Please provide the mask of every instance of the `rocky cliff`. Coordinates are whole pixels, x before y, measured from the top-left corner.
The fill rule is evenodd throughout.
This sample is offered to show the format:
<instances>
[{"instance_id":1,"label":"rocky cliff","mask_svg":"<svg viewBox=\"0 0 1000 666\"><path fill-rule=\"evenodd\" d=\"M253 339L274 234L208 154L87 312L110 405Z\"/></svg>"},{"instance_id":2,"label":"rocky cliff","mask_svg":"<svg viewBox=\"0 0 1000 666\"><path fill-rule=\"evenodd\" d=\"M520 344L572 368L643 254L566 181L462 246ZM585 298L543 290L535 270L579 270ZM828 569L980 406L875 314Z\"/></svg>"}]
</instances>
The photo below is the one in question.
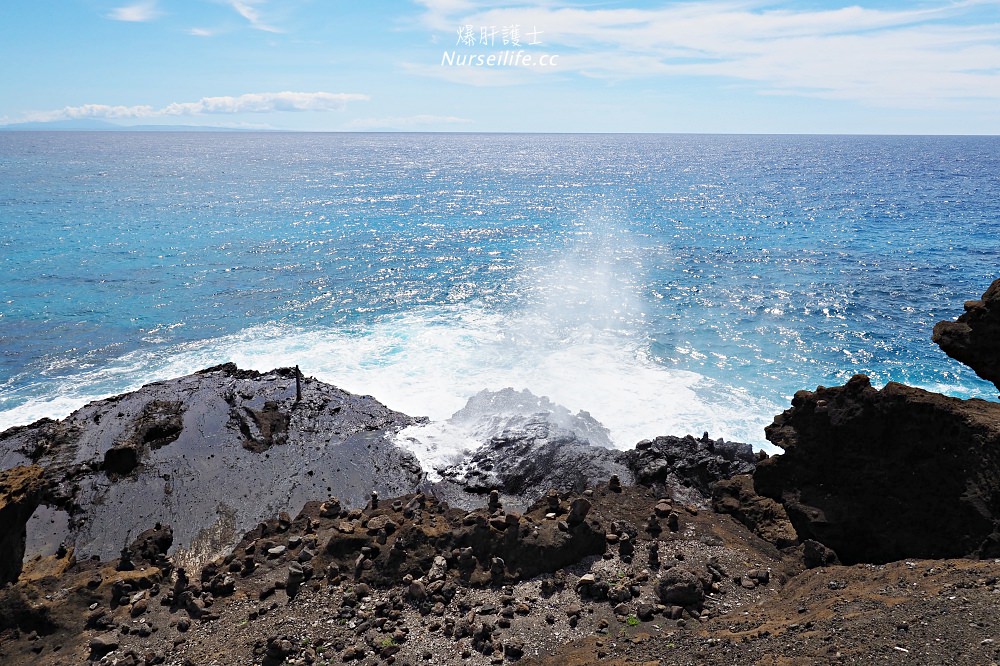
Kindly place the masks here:
<instances>
[{"instance_id":1,"label":"rocky cliff","mask_svg":"<svg viewBox=\"0 0 1000 666\"><path fill-rule=\"evenodd\" d=\"M1000 404L951 398L894 383L876 391L865 376L855 376L845 386L797 392L789 408L766 429L767 438L785 451L760 463L753 477L757 493L781 502L801 539L814 539L832 548L844 563L892 561L905 558L1000 557Z\"/></svg>"},{"instance_id":2,"label":"rocky cliff","mask_svg":"<svg viewBox=\"0 0 1000 666\"><path fill-rule=\"evenodd\" d=\"M951 357L969 366L982 378L992 382L1000 389L1000 278L992 283L980 299L966 302L964 306L965 312L953 322L939 322L933 329L933 340Z\"/></svg>"}]
</instances>

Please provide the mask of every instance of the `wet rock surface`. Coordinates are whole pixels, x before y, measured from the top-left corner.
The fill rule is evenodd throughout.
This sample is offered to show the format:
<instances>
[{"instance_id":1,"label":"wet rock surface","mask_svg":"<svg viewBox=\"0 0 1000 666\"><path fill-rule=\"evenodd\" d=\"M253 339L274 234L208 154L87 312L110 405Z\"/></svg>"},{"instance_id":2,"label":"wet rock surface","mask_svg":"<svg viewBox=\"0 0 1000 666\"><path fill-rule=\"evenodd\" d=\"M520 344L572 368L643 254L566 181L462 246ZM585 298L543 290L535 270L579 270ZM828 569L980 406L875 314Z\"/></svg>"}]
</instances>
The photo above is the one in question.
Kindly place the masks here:
<instances>
[{"instance_id":1,"label":"wet rock surface","mask_svg":"<svg viewBox=\"0 0 1000 666\"><path fill-rule=\"evenodd\" d=\"M173 545L191 564L206 560L232 546L247 529L282 510L297 511L306 501L335 491L348 506L363 506L373 489L387 495L414 490L422 476L415 458L391 444L386 437L413 420L389 409L370 397L353 395L308 377L301 381L302 400L296 400L295 369L281 369L266 373L242 371L230 363L177 379L148 385L135 392L91 403L61 421L45 420L0 434L0 465L11 466L33 461L44 470L45 492L40 502L70 514L63 541L74 546L80 556L96 555L107 561L142 531L157 523L173 525Z\"/></svg>"},{"instance_id":2,"label":"wet rock surface","mask_svg":"<svg viewBox=\"0 0 1000 666\"><path fill-rule=\"evenodd\" d=\"M666 436L640 442L634 450L623 451L612 448L608 432L587 413L571 414L566 410L528 392L506 389L497 392L483 391L449 421L459 425L475 423L474 434L485 441L460 463L438 470L441 480L424 488L453 505L471 507L482 505L483 498L492 491L500 492L506 505L522 509L541 498L548 489L575 493L612 479L627 485L637 482L655 487L662 492L685 496L688 501L705 507L717 480L754 471L756 458L750 445L710 439L706 432L702 438Z\"/></svg>"},{"instance_id":3,"label":"wet rock surface","mask_svg":"<svg viewBox=\"0 0 1000 666\"><path fill-rule=\"evenodd\" d=\"M939 322L933 329L933 340L951 357L969 366L982 378L992 382L1000 389L1000 278L992 283L980 299L966 302L964 307L965 312L954 321Z\"/></svg>"},{"instance_id":4,"label":"wet rock surface","mask_svg":"<svg viewBox=\"0 0 1000 666\"><path fill-rule=\"evenodd\" d=\"M592 444L575 433L564 430L541 416L527 418L516 427L508 429L479 448L464 462L440 471L443 480L434 485L432 492L454 504L471 507L482 503L482 498L492 490L501 491L510 506L523 507L538 499L549 487L565 492L581 492L587 487L616 474L631 482L632 476L619 451Z\"/></svg>"}]
</instances>

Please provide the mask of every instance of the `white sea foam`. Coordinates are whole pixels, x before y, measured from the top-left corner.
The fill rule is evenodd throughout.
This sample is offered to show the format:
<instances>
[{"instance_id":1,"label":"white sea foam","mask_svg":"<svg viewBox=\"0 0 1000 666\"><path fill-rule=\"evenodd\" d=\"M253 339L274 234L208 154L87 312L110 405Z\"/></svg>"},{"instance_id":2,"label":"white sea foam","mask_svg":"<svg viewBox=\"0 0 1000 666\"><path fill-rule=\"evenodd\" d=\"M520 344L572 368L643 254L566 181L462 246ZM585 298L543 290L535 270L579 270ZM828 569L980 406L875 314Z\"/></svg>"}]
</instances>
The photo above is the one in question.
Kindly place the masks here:
<instances>
[{"instance_id":1,"label":"white sea foam","mask_svg":"<svg viewBox=\"0 0 1000 666\"><path fill-rule=\"evenodd\" d=\"M762 445L762 430L776 408L692 372L665 368L648 359L640 342L581 326L570 335L555 335L544 319L506 316L462 305L419 309L382 319L366 331L306 330L275 325L250 328L231 336L131 353L104 367L84 372L40 388L38 396L0 414L0 429L45 417L60 418L89 401L227 361L257 370L299 364L303 372L355 393L371 394L394 409L413 415L429 417L434 423L419 434L411 428L406 434L424 463L439 464L482 442L482 433L465 423L461 428L444 422L481 390L526 389L574 412L585 410L608 429L614 446L628 448L641 439L659 435L709 432L713 435Z\"/></svg>"},{"instance_id":2,"label":"white sea foam","mask_svg":"<svg viewBox=\"0 0 1000 666\"><path fill-rule=\"evenodd\" d=\"M262 370L299 364L303 372L352 392L373 395L388 406L411 415L429 417L433 423L405 431L399 441L411 447L428 469L450 461L457 455L484 442L487 413L481 422L450 418L481 390L524 389L572 412L586 411L609 431L611 444L628 449L641 439L667 434L710 434L766 447L762 429L781 408L693 372L666 367L649 358L638 266L628 236L598 219L579 224L579 239L547 260L525 266L511 286L520 302L506 310L474 303L419 307L380 319L360 330L303 328L275 325L253 327L228 336L183 344L159 345L125 355L110 364L29 389L31 398L0 414L0 429L44 417L60 418L89 401L230 360L243 368Z\"/></svg>"}]
</instances>

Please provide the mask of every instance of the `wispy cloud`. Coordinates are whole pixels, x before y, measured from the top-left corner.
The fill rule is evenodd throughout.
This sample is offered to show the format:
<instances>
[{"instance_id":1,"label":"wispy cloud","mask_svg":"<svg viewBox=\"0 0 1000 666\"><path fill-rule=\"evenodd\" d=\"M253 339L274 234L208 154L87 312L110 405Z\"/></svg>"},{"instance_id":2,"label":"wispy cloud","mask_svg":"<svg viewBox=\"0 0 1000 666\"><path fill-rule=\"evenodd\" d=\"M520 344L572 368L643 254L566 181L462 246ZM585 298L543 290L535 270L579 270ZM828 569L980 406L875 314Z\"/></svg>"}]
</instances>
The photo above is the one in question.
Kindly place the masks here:
<instances>
[{"instance_id":1,"label":"wispy cloud","mask_svg":"<svg viewBox=\"0 0 1000 666\"><path fill-rule=\"evenodd\" d=\"M27 113L21 121L40 122L87 118L118 119L140 119L218 114L324 111L342 111L349 102L370 100L369 95L353 93L305 92L277 92L273 93L252 93L236 96L205 97L195 102L172 103L160 108L147 105L125 106L121 105L87 104L79 106L68 106L57 110Z\"/></svg>"},{"instance_id":2,"label":"wispy cloud","mask_svg":"<svg viewBox=\"0 0 1000 666\"><path fill-rule=\"evenodd\" d=\"M204 37L210 37L215 35L217 33L215 31L208 29L195 27L188 30L188 34L193 36Z\"/></svg>"},{"instance_id":3,"label":"wispy cloud","mask_svg":"<svg viewBox=\"0 0 1000 666\"><path fill-rule=\"evenodd\" d=\"M454 116L445 116L425 114L421 115L374 118L357 119L348 123L347 127L351 129L405 129L435 126L470 124L473 120Z\"/></svg>"},{"instance_id":4,"label":"wispy cloud","mask_svg":"<svg viewBox=\"0 0 1000 666\"><path fill-rule=\"evenodd\" d=\"M831 9L799 9L792 3L737 2L726 0L666 4L652 8L583 8L545 1L472 3L455 0L420 0L425 9L423 25L453 34L459 26L511 26L542 30L543 45L533 48L560 53L559 68L549 72L607 79L685 77L713 78L727 82L750 82L760 93L808 96L852 100L872 105L914 108L935 105L1000 102L1000 19L977 0L918 5L917 9L880 9L854 5ZM443 67L424 67L421 73L456 80L455 73ZM476 72L476 84L484 78L511 74L500 70Z\"/></svg>"},{"instance_id":5,"label":"wispy cloud","mask_svg":"<svg viewBox=\"0 0 1000 666\"><path fill-rule=\"evenodd\" d=\"M116 8L109 13L108 17L115 20L130 22L147 22L155 19L163 14L158 8L155 0L147 0Z\"/></svg>"},{"instance_id":6,"label":"wispy cloud","mask_svg":"<svg viewBox=\"0 0 1000 666\"><path fill-rule=\"evenodd\" d=\"M255 29L267 32L280 33L283 31L265 22L260 13L255 5L265 4L266 0L227 0L227 3L239 14Z\"/></svg>"}]
</instances>

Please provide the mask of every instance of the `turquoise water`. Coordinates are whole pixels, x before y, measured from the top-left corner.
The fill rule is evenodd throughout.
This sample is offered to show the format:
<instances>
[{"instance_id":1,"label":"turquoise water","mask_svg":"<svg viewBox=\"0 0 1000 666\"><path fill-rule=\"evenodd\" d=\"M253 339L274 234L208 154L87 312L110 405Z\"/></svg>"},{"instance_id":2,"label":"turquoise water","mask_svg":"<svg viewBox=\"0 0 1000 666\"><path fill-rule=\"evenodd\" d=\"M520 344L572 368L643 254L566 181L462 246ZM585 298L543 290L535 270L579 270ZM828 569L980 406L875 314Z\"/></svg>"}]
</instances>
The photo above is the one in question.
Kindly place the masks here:
<instances>
[{"instance_id":1,"label":"turquoise water","mask_svg":"<svg viewBox=\"0 0 1000 666\"><path fill-rule=\"evenodd\" d=\"M941 353L929 339L934 322L954 317L1000 273L1000 139L994 137L69 133L0 133L0 428L46 416L58 418L90 400L228 360L259 369L299 363L303 371L415 415L445 419L481 388L525 388L601 420L623 448L643 437L694 432L764 444L763 429L797 389L841 383L856 372L962 396L996 397L996 389Z\"/></svg>"}]
</instances>

